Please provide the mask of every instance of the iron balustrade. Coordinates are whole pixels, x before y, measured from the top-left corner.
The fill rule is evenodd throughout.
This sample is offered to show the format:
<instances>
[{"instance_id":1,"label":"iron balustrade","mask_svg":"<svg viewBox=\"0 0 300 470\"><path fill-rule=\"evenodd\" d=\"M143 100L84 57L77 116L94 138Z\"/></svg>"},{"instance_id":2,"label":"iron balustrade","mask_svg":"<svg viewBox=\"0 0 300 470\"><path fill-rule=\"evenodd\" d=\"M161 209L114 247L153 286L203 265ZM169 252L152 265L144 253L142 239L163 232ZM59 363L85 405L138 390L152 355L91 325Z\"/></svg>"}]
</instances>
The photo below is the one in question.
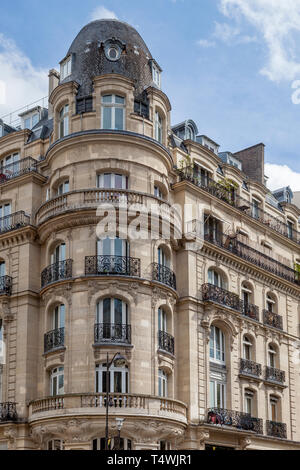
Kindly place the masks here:
<instances>
[{"instance_id":1,"label":"iron balustrade","mask_svg":"<svg viewBox=\"0 0 300 470\"><path fill-rule=\"evenodd\" d=\"M284 384L285 380L285 372L272 367L267 366L265 370L265 380L274 382L282 384Z\"/></svg>"},{"instance_id":2,"label":"iron balustrade","mask_svg":"<svg viewBox=\"0 0 300 470\"><path fill-rule=\"evenodd\" d=\"M19 229L20 228L30 225L30 216L26 215L24 211L20 211L0 218L0 234Z\"/></svg>"},{"instance_id":3,"label":"iron balustrade","mask_svg":"<svg viewBox=\"0 0 300 470\"><path fill-rule=\"evenodd\" d=\"M58 262L51 265L42 271L41 278L41 282L42 288L54 282L57 282L63 280L72 278L72 270L73 260L69 259L64 261Z\"/></svg>"},{"instance_id":4,"label":"iron balustrade","mask_svg":"<svg viewBox=\"0 0 300 470\"><path fill-rule=\"evenodd\" d=\"M269 310L264 310L264 315L263 313L264 320L264 324L278 329L283 330L283 317L273 312L267 311Z\"/></svg>"},{"instance_id":5,"label":"iron balustrade","mask_svg":"<svg viewBox=\"0 0 300 470\"><path fill-rule=\"evenodd\" d=\"M259 307L255 305L249 304L247 303L246 305L245 302L243 306L243 310L242 314L247 317L257 321L259 321Z\"/></svg>"},{"instance_id":6,"label":"iron balustrade","mask_svg":"<svg viewBox=\"0 0 300 470\"><path fill-rule=\"evenodd\" d=\"M85 275L122 275L134 277L140 277L141 270L140 259L123 256L110 256L103 255L99 256L90 256L85 258Z\"/></svg>"},{"instance_id":7,"label":"iron balustrade","mask_svg":"<svg viewBox=\"0 0 300 470\"><path fill-rule=\"evenodd\" d=\"M170 287L176 290L176 277L173 271L167 267L157 263L153 263L152 266L152 280L157 281Z\"/></svg>"},{"instance_id":8,"label":"iron balustrade","mask_svg":"<svg viewBox=\"0 0 300 470\"><path fill-rule=\"evenodd\" d=\"M19 161L4 165L0 167L0 184L6 183L6 182L23 175L33 172L38 172L37 164L38 162L34 159L30 157L26 157L28 158L20 159Z\"/></svg>"},{"instance_id":9,"label":"iron balustrade","mask_svg":"<svg viewBox=\"0 0 300 470\"><path fill-rule=\"evenodd\" d=\"M8 276L3 276L1 277L0 278L0 295L11 295L12 291L12 277Z\"/></svg>"},{"instance_id":10,"label":"iron balustrade","mask_svg":"<svg viewBox=\"0 0 300 470\"><path fill-rule=\"evenodd\" d=\"M238 295L219 287L212 284L204 284L202 287L202 301L212 301L225 306L241 312L243 311L243 303L240 299Z\"/></svg>"},{"instance_id":11,"label":"iron balustrade","mask_svg":"<svg viewBox=\"0 0 300 470\"><path fill-rule=\"evenodd\" d=\"M167 352L173 355L174 355L175 351L175 341L173 336L164 331L159 331L159 339L158 337L159 345L159 349L163 351Z\"/></svg>"},{"instance_id":12,"label":"iron balustrade","mask_svg":"<svg viewBox=\"0 0 300 470\"><path fill-rule=\"evenodd\" d=\"M260 377L262 373L262 366L250 360L242 359L241 358L240 365L240 374L244 374L253 376L257 377Z\"/></svg>"},{"instance_id":13,"label":"iron balustrade","mask_svg":"<svg viewBox=\"0 0 300 470\"><path fill-rule=\"evenodd\" d=\"M298 273L293 269L266 255L243 243L237 239L237 235L228 235L220 233L216 234L209 233L204 235L205 242L206 241L224 249L241 258L263 269L288 281L300 285L300 281Z\"/></svg>"},{"instance_id":14,"label":"iron balustrade","mask_svg":"<svg viewBox=\"0 0 300 470\"><path fill-rule=\"evenodd\" d=\"M251 414L218 408L212 408L208 410L208 414L207 423L209 424L235 427L235 428L247 431L251 431L259 434L263 434L263 423L262 419L251 417Z\"/></svg>"},{"instance_id":15,"label":"iron balustrade","mask_svg":"<svg viewBox=\"0 0 300 470\"><path fill-rule=\"evenodd\" d=\"M287 438L287 428L286 424L278 422L272 421L267 421L267 435L270 436L285 439Z\"/></svg>"},{"instance_id":16,"label":"iron balustrade","mask_svg":"<svg viewBox=\"0 0 300 470\"><path fill-rule=\"evenodd\" d=\"M44 335L44 353L47 353L60 348L64 347L65 333L65 328L59 328L61 329L56 329L49 332Z\"/></svg>"},{"instance_id":17,"label":"iron balustrade","mask_svg":"<svg viewBox=\"0 0 300 470\"><path fill-rule=\"evenodd\" d=\"M250 201L238 195L234 189L232 191L226 186L221 183L219 183L208 177L202 177L197 175L192 167L188 167L183 170L178 170L181 181L188 181L223 201L238 209L250 217L261 222L278 233L300 244L300 233L296 230L288 226L285 222L263 210L260 207L256 206ZM277 209L282 212L281 208Z\"/></svg>"},{"instance_id":18,"label":"iron balustrade","mask_svg":"<svg viewBox=\"0 0 300 470\"><path fill-rule=\"evenodd\" d=\"M110 343L118 343L131 344L131 325L125 324L98 323L100 324L95 324L94 332L94 336L95 344Z\"/></svg>"},{"instance_id":19,"label":"iron balustrade","mask_svg":"<svg viewBox=\"0 0 300 470\"><path fill-rule=\"evenodd\" d=\"M0 403L0 422L10 422L8 421L16 422L18 419L18 417L16 409L16 403L11 402L7 402L5 403Z\"/></svg>"}]
</instances>

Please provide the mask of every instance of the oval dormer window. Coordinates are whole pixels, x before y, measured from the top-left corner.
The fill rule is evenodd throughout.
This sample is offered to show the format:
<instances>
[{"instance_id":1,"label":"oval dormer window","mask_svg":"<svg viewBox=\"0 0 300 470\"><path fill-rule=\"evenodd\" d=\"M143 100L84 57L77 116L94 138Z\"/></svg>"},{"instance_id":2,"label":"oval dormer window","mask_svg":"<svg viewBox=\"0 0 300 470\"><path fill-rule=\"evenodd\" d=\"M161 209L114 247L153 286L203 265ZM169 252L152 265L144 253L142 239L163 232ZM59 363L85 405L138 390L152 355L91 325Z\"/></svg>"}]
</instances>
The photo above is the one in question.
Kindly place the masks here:
<instances>
[{"instance_id":1,"label":"oval dormer window","mask_svg":"<svg viewBox=\"0 0 300 470\"><path fill-rule=\"evenodd\" d=\"M118 61L121 55L121 50L119 46L115 44L113 45L107 45L109 46L105 48L105 52L107 59L111 61Z\"/></svg>"}]
</instances>

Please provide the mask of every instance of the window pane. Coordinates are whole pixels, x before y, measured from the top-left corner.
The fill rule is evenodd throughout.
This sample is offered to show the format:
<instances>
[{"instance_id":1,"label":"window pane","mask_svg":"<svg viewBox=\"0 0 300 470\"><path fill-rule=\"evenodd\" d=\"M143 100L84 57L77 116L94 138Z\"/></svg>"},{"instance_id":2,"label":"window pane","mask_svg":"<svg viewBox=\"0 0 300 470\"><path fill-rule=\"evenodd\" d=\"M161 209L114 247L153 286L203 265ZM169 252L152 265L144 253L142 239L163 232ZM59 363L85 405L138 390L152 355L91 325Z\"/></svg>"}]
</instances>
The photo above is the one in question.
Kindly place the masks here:
<instances>
[{"instance_id":1,"label":"window pane","mask_svg":"<svg viewBox=\"0 0 300 470\"><path fill-rule=\"evenodd\" d=\"M122 301L118 300L120 299L115 299L115 324L122 324Z\"/></svg>"},{"instance_id":2,"label":"window pane","mask_svg":"<svg viewBox=\"0 0 300 470\"><path fill-rule=\"evenodd\" d=\"M120 372L115 372L114 375L114 392L117 393L122 393L122 373Z\"/></svg>"},{"instance_id":3,"label":"window pane","mask_svg":"<svg viewBox=\"0 0 300 470\"><path fill-rule=\"evenodd\" d=\"M115 242L115 250L114 255L117 256L123 256L123 240L119 238L116 238L114 244Z\"/></svg>"},{"instance_id":4,"label":"window pane","mask_svg":"<svg viewBox=\"0 0 300 470\"><path fill-rule=\"evenodd\" d=\"M111 314L111 299L104 299L103 304L103 323L112 323Z\"/></svg>"},{"instance_id":5,"label":"window pane","mask_svg":"<svg viewBox=\"0 0 300 470\"><path fill-rule=\"evenodd\" d=\"M123 130L124 126L124 109L120 108L115 108L115 129L118 130Z\"/></svg>"},{"instance_id":6,"label":"window pane","mask_svg":"<svg viewBox=\"0 0 300 470\"><path fill-rule=\"evenodd\" d=\"M112 175L110 174L104 174L104 189L111 189L112 187Z\"/></svg>"},{"instance_id":7,"label":"window pane","mask_svg":"<svg viewBox=\"0 0 300 470\"><path fill-rule=\"evenodd\" d=\"M123 189L123 178L125 178L121 175L116 174L115 177L115 189Z\"/></svg>"},{"instance_id":8,"label":"window pane","mask_svg":"<svg viewBox=\"0 0 300 470\"><path fill-rule=\"evenodd\" d=\"M112 109L109 107L104 107L103 110L103 123L102 128L105 129L112 129Z\"/></svg>"},{"instance_id":9,"label":"window pane","mask_svg":"<svg viewBox=\"0 0 300 470\"><path fill-rule=\"evenodd\" d=\"M112 95L105 95L104 97L103 95L102 102L105 103L112 103Z\"/></svg>"},{"instance_id":10,"label":"window pane","mask_svg":"<svg viewBox=\"0 0 300 470\"><path fill-rule=\"evenodd\" d=\"M107 238L102 241L102 252L101 254L105 256L110 256L112 255L111 250L111 239L109 238Z\"/></svg>"},{"instance_id":11,"label":"window pane","mask_svg":"<svg viewBox=\"0 0 300 470\"><path fill-rule=\"evenodd\" d=\"M124 97L116 96L115 99L115 103L118 104L125 104L125 99Z\"/></svg>"},{"instance_id":12,"label":"window pane","mask_svg":"<svg viewBox=\"0 0 300 470\"><path fill-rule=\"evenodd\" d=\"M36 115L33 115L32 120L32 127L33 127L38 123L39 119L39 115L38 114L34 114Z\"/></svg>"}]
</instances>

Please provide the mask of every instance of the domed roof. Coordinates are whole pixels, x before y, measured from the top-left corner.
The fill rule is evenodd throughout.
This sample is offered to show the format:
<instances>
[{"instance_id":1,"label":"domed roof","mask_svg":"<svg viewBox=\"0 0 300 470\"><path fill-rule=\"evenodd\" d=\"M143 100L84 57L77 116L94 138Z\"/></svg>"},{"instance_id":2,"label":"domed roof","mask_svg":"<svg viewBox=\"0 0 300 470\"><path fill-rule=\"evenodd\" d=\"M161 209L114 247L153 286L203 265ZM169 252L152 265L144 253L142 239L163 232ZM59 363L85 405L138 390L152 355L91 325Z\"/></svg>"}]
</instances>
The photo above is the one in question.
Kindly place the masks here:
<instances>
[{"instance_id":1,"label":"domed roof","mask_svg":"<svg viewBox=\"0 0 300 470\"><path fill-rule=\"evenodd\" d=\"M74 40L68 52L67 56L72 55L72 74L60 83L63 83L73 80L77 82L80 86L78 95L83 96L88 95L92 93L92 82L94 77L100 75L113 73L120 74L134 81L135 85L135 94L140 95L149 86L153 85L151 65L152 56L144 41L138 32L131 26L126 23L111 19L92 21L82 29Z\"/></svg>"}]
</instances>

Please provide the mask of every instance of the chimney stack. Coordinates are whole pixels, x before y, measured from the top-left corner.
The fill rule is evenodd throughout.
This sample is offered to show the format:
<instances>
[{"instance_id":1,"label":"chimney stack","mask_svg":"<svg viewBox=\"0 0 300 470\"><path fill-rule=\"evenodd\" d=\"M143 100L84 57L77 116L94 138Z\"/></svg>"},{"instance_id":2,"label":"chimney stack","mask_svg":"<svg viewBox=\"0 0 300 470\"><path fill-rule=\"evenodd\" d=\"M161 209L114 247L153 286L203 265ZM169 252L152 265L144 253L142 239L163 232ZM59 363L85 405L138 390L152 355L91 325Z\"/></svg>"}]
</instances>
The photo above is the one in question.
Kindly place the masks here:
<instances>
[{"instance_id":1,"label":"chimney stack","mask_svg":"<svg viewBox=\"0 0 300 470\"><path fill-rule=\"evenodd\" d=\"M60 76L59 72L54 69L50 69L48 77L49 77L49 99L51 95L51 94L55 88L59 85ZM48 112L48 117L51 118L53 117L53 108L50 102L49 101Z\"/></svg>"}]
</instances>

